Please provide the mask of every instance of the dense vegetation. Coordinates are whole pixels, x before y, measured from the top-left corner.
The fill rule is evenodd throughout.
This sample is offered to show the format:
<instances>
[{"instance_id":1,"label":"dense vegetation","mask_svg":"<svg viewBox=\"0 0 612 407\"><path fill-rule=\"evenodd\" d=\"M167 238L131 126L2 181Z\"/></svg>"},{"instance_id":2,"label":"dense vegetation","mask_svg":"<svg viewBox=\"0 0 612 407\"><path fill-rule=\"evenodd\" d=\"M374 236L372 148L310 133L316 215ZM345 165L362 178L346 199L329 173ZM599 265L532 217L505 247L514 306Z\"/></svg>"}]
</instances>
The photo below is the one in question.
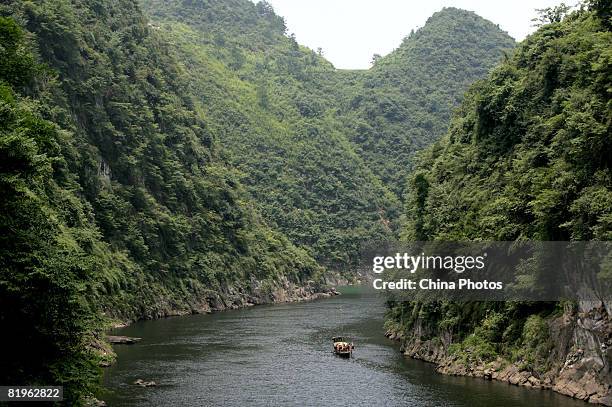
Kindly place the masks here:
<instances>
[{"instance_id":1,"label":"dense vegetation","mask_svg":"<svg viewBox=\"0 0 612 407\"><path fill-rule=\"evenodd\" d=\"M337 71L317 53L299 46L291 35L287 36L284 22L264 1L255 5L247 0L190 2L146 0L145 7L164 34L180 47L181 55L209 122L218 124L215 129L227 150L230 162L243 173L243 180L267 221L279 227L290 239L328 267L344 270L356 263L361 242L368 240L384 240L396 236L399 214L399 197L412 153L446 131L451 110L469 83L485 74L502 57L502 50L513 45L512 39L492 24L470 12L448 8L434 15L424 27L405 40L398 50L378 62L372 71Z\"/></svg>"},{"instance_id":2,"label":"dense vegetation","mask_svg":"<svg viewBox=\"0 0 612 407\"><path fill-rule=\"evenodd\" d=\"M446 136L422 154L417 168L411 177L410 192L407 197L404 238L420 240L612 240L612 103L612 34L610 30L609 9L594 3L562 18L561 9L549 10L550 20L521 44L514 55L494 70L487 79L476 83L468 93ZM412 336L413 329L419 324L422 336L430 338L450 334L455 343L450 350L473 361L492 360L501 356L535 370L545 370L550 362L552 343L544 319L573 305L553 303L397 303L391 310L390 324Z\"/></svg>"},{"instance_id":3,"label":"dense vegetation","mask_svg":"<svg viewBox=\"0 0 612 407\"><path fill-rule=\"evenodd\" d=\"M146 1L145 6L166 36L177 44L202 109L227 151L229 161L241 172L242 180L257 203L266 220L280 229L296 244L305 249L321 263L338 270L346 270L358 257L359 243L369 238L382 239L391 237L399 216L399 202L372 173L366 164L355 152L335 114L336 104L334 99L335 71L330 64L314 52L299 46L293 37L287 36L285 24L266 3L254 4L247 0L237 0L230 2L209 1L186 3L179 1Z\"/></svg>"},{"instance_id":4,"label":"dense vegetation","mask_svg":"<svg viewBox=\"0 0 612 407\"><path fill-rule=\"evenodd\" d=\"M423 27L407 36L396 50L387 56L374 58L374 67L369 70L346 97L347 101L344 107L346 114L346 124L350 129L349 138L357 145L359 153L372 169L389 188L401 197L407 186L407 177L411 170L414 153L428 146L447 131L452 110L458 105L469 85L485 76L492 67L498 63L506 52L510 52L516 43L495 25L471 12L453 8L446 8L430 17Z\"/></svg>"},{"instance_id":5,"label":"dense vegetation","mask_svg":"<svg viewBox=\"0 0 612 407\"><path fill-rule=\"evenodd\" d=\"M67 159L75 154L67 134L45 118L45 108L28 94L47 97L52 84L44 83L45 69L37 63L27 47L23 30L12 19L0 17L0 32L2 55L0 59L0 183L0 251L0 326L4 336L4 349L0 362L0 381L7 384L40 383L59 383L69 385L68 399L79 393L89 391L95 374L94 356L86 348L96 323L93 305L83 300L93 288L94 274L100 272L109 262L95 254L107 248L99 239L99 234L90 219L90 210L73 192L78 185L69 170Z\"/></svg>"},{"instance_id":6,"label":"dense vegetation","mask_svg":"<svg viewBox=\"0 0 612 407\"><path fill-rule=\"evenodd\" d=\"M213 1L144 1L155 20L149 22L135 0L7 0L0 5L0 307L0 327L7 340L0 364L1 384L63 384L68 405L81 405L99 374L96 349L111 318L134 319L201 310L210 302L231 302L234 293L268 292L288 280L297 284L322 283L324 268L347 271L356 260L359 245L365 240L395 237L399 227L401 181L414 148L426 145L446 129L448 114L468 82L489 69L512 41L501 31L473 14L450 8L438 14L392 55L379 61L372 72L338 72L320 55L299 45L267 3L254 4L247 0ZM403 145L384 168L378 167L385 152L391 153L398 136ZM412 65L437 67L432 80ZM387 110L386 94L402 112L396 117ZM383 146L367 144L373 138L381 138ZM474 25L476 35L461 28ZM456 59L455 47L465 48ZM448 39L459 34L466 40Z\"/></svg>"},{"instance_id":7,"label":"dense vegetation","mask_svg":"<svg viewBox=\"0 0 612 407\"><path fill-rule=\"evenodd\" d=\"M2 192L1 228L0 327L9 335L8 352L3 352L0 381L7 384L52 383L67 385L67 399L72 404L88 390L97 372L94 354L88 350L101 323L99 311L127 318L152 317L176 309L188 310L233 285L248 291L257 286L275 286L282 276L296 282L317 278L320 268L303 250L295 248L283 235L267 227L249 201L236 176L218 156L214 138L191 99L182 70L165 45L148 26L137 6L128 0L99 5L88 1L14 2L3 7L0 68L2 107L0 176Z\"/></svg>"}]
</instances>

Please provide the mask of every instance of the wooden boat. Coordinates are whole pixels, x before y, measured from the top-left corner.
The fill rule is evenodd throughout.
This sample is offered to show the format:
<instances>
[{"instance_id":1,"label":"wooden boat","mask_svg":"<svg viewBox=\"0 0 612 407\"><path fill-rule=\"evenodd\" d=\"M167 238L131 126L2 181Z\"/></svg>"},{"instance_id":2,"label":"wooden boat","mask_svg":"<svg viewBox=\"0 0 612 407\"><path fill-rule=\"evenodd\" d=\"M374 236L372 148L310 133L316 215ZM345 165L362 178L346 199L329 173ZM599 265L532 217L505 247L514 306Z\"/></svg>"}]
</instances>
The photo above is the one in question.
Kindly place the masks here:
<instances>
[{"instance_id":1,"label":"wooden boat","mask_svg":"<svg viewBox=\"0 0 612 407\"><path fill-rule=\"evenodd\" d=\"M333 344L333 352L337 355L343 357L351 357L354 346L353 342L349 338L341 336L337 336L332 338Z\"/></svg>"}]
</instances>

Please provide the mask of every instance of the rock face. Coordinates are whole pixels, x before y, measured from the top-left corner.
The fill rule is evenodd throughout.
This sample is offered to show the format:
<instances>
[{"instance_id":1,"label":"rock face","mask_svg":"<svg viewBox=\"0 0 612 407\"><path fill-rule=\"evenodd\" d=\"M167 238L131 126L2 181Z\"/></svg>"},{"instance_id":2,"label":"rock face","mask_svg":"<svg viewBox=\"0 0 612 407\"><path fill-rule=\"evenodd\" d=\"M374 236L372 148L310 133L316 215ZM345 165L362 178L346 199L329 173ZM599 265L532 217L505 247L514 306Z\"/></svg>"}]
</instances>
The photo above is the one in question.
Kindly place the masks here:
<instances>
[{"instance_id":1,"label":"rock face","mask_svg":"<svg viewBox=\"0 0 612 407\"><path fill-rule=\"evenodd\" d=\"M91 399L87 399L84 404L85 407L106 407L107 405L105 401L97 399L98 398L89 398Z\"/></svg>"},{"instance_id":2,"label":"rock face","mask_svg":"<svg viewBox=\"0 0 612 407\"><path fill-rule=\"evenodd\" d=\"M173 316L180 316L194 314L209 313L218 311L248 307L261 304L304 301L333 296L339 294L335 288L310 281L299 284L293 283L284 276L281 281L271 285L253 279L240 285L229 285L218 290L197 290L180 303L161 299L139 315L129 315L113 314L110 309L106 315L116 320L114 326L126 326L137 320L143 320L156 319Z\"/></svg>"},{"instance_id":3,"label":"rock face","mask_svg":"<svg viewBox=\"0 0 612 407\"><path fill-rule=\"evenodd\" d=\"M578 399L601 405L612 406L612 384L611 355L609 350L612 346L612 318L605 303L581 303L578 312L566 312L561 316L548 321L554 345L548 361L551 368L543 374L524 369L517 363L512 363L501 358L487 362L482 361L466 364L447 352L452 340L451 335L440 333L439 337L423 340L418 325L408 338L399 333L388 331L386 337L402 342L402 352L407 356L437 364L436 370L443 374L477 377L489 380L500 380L514 385L542 389L548 389Z\"/></svg>"}]
</instances>

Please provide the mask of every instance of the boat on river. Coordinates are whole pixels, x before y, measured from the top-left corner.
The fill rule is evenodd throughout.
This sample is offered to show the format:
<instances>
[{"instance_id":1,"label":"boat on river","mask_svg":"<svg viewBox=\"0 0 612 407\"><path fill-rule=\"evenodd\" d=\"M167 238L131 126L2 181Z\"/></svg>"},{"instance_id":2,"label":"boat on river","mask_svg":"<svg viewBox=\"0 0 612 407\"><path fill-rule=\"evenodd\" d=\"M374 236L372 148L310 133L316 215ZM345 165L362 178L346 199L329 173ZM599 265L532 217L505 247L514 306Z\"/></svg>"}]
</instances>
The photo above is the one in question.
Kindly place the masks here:
<instances>
[{"instance_id":1,"label":"boat on river","mask_svg":"<svg viewBox=\"0 0 612 407\"><path fill-rule=\"evenodd\" d=\"M343 357L351 357L354 348L354 344L350 338L342 336L337 336L332 338L333 344L333 352L337 355Z\"/></svg>"}]
</instances>

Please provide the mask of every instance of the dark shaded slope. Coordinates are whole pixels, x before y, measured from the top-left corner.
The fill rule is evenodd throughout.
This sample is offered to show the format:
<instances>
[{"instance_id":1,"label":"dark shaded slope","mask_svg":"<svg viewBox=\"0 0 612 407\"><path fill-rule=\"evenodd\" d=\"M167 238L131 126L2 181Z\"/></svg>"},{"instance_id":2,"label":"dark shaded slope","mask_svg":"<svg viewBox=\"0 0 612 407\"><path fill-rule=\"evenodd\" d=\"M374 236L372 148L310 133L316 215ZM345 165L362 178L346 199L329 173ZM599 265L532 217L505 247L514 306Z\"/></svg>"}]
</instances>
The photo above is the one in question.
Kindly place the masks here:
<instances>
[{"instance_id":1,"label":"dark shaded slope","mask_svg":"<svg viewBox=\"0 0 612 407\"><path fill-rule=\"evenodd\" d=\"M54 1L4 2L0 9L0 54L0 171L2 244L0 248L0 324L8 342L0 364L0 383L18 385L38 383L64 385L68 404L78 406L96 383L98 357L91 347L99 343L100 330L107 322L100 313L123 319L149 318L274 300L273 293L289 284L316 286L322 269L302 250L292 245L285 236L267 227L241 187L237 176L220 158L213 132L207 125L191 97L183 68L173 57L166 43L157 36L134 1Z\"/></svg>"}]
</instances>

